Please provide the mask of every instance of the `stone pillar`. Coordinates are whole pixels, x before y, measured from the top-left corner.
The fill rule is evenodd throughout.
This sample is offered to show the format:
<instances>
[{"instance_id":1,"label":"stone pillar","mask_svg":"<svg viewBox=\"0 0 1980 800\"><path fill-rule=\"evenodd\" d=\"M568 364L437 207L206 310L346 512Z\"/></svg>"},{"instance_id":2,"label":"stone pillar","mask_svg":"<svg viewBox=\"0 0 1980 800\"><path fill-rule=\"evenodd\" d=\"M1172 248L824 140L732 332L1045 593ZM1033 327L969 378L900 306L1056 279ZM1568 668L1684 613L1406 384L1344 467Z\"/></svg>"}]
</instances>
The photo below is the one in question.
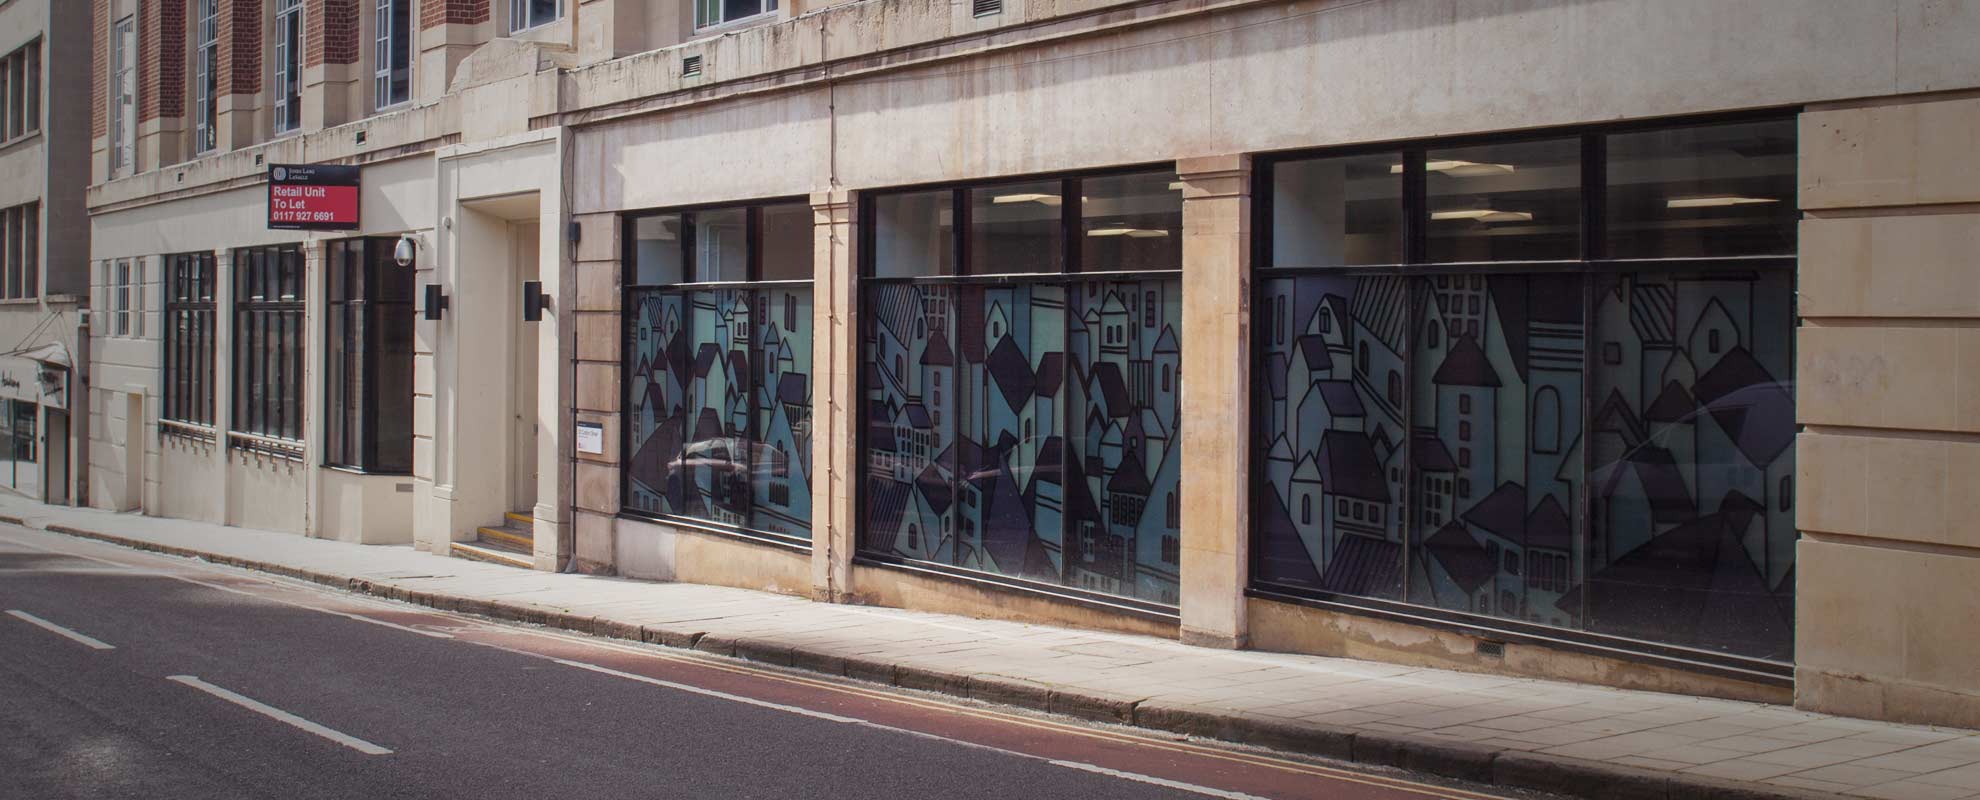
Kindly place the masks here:
<instances>
[{"instance_id":1,"label":"stone pillar","mask_svg":"<svg viewBox=\"0 0 1980 800\"><path fill-rule=\"evenodd\" d=\"M146 170L181 161L182 138L186 129L187 82L186 77L187 3L152 0L140 4L136 22L138 43L137 66L138 95L136 169Z\"/></svg>"},{"instance_id":2,"label":"stone pillar","mask_svg":"<svg viewBox=\"0 0 1980 800\"><path fill-rule=\"evenodd\" d=\"M305 51L303 81L303 124L305 130L316 130L341 124L364 115L365 102L358 91L369 84L361 78L369 76L359 63L361 29L358 0L308 0L305 9Z\"/></svg>"},{"instance_id":3,"label":"stone pillar","mask_svg":"<svg viewBox=\"0 0 1980 800\"><path fill-rule=\"evenodd\" d=\"M849 598L851 558L857 543L856 497L858 469L855 428L857 421L857 264L854 251L855 207L845 190L814 193L810 199L814 214L814 257L812 439L813 599L840 603Z\"/></svg>"},{"instance_id":4,"label":"stone pillar","mask_svg":"<svg viewBox=\"0 0 1980 800\"><path fill-rule=\"evenodd\" d=\"M1184 186L1181 375L1181 458L1187 466L1183 479L1180 576L1181 640L1189 644L1226 648L1245 648L1248 634L1244 591L1248 580L1249 403L1250 157L1230 155L1180 160L1177 169Z\"/></svg>"},{"instance_id":5,"label":"stone pillar","mask_svg":"<svg viewBox=\"0 0 1980 800\"><path fill-rule=\"evenodd\" d=\"M1980 246L1980 156L1973 151L1973 131L1980 130L1980 98L1932 102L1898 99L1880 105L1808 110L1800 123L1800 235L1797 418L1804 425L1796 446L1797 519L1795 704L1799 708L1886 720L1965 727L1980 727L1980 637L1973 636L1972 616L1980 601L1980 492L1973 491L1980 471L1980 275L1974 256Z\"/></svg>"},{"instance_id":6,"label":"stone pillar","mask_svg":"<svg viewBox=\"0 0 1980 800\"><path fill-rule=\"evenodd\" d=\"M495 29L489 0L420 0L418 9L417 60L414 70L414 99L418 102L434 101L444 95L460 62L478 46L493 37Z\"/></svg>"},{"instance_id":7,"label":"stone pillar","mask_svg":"<svg viewBox=\"0 0 1980 800\"><path fill-rule=\"evenodd\" d=\"M262 84L262 29L265 13L264 4L253 0L220 0L216 49L219 63L216 98L217 108L216 152L225 152L256 143L258 130L256 116Z\"/></svg>"},{"instance_id":8,"label":"stone pillar","mask_svg":"<svg viewBox=\"0 0 1980 800\"><path fill-rule=\"evenodd\" d=\"M609 573L615 569L614 523L619 501L620 471L626 459L621 458L621 372L617 358L621 338L620 293L621 222L615 213L581 215L573 218L583 231L577 250L575 291L564 294L575 299L578 343L575 353L575 422L602 425L603 453L579 453L574 445L575 471L574 508L569 516L574 532L572 548L559 555L575 557L578 571L589 573Z\"/></svg>"}]
</instances>

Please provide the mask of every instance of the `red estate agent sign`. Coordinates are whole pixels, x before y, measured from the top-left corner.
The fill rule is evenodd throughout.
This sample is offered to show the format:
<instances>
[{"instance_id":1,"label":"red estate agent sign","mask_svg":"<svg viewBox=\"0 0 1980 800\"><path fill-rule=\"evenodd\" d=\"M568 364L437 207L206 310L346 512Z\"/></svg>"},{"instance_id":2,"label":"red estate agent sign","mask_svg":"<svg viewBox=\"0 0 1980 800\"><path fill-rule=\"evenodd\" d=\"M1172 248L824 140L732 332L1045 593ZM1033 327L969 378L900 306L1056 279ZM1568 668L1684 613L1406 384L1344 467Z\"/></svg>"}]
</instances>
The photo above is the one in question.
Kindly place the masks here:
<instances>
[{"instance_id":1,"label":"red estate agent sign","mask_svg":"<svg viewBox=\"0 0 1980 800\"><path fill-rule=\"evenodd\" d=\"M272 229L311 230L357 230L359 226L359 167L350 165L278 165L270 165L267 211L267 228Z\"/></svg>"}]
</instances>

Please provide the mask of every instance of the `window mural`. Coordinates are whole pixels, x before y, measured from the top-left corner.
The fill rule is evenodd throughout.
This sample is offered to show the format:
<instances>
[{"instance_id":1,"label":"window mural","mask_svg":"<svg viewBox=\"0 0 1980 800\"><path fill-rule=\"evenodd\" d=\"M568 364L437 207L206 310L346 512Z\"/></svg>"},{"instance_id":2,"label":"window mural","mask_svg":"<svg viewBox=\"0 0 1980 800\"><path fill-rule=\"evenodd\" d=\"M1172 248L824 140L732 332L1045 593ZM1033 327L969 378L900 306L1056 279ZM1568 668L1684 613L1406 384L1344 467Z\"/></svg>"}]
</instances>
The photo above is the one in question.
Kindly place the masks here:
<instances>
[{"instance_id":1,"label":"window mural","mask_svg":"<svg viewBox=\"0 0 1980 800\"><path fill-rule=\"evenodd\" d=\"M1268 174L1291 176L1273 186L1272 263L1260 273L1256 303L1254 582L1287 592L1388 601L1776 661L1792 658L1794 555L1793 271L1793 237L1793 121L1779 120L1582 136L1607 143L1583 148L1571 137L1449 151L1425 148L1269 165ZM1637 261L1539 270L1521 261L1564 256L1514 247L1538 238L1579 243L1582 262L1600 262L1612 248L1632 258L1724 258L1718 261ZM1576 212L1576 196L1615 198L1634 214ZM1426 266L1362 266L1356 255L1383 251ZM1509 263L1436 267L1441 247L1473 261ZM1352 223L1397 215L1416 220L1412 228ZM1435 190L1408 200L1397 179ZM1606 161L1586 171L1574 159L1586 151Z\"/></svg>"},{"instance_id":2,"label":"window mural","mask_svg":"<svg viewBox=\"0 0 1980 800\"><path fill-rule=\"evenodd\" d=\"M1179 461L1181 194L1173 173L1146 172L1038 180L876 196L867 208L872 241L863 296L864 465L861 549L868 554L1174 605L1178 594L1181 465Z\"/></svg>"},{"instance_id":3,"label":"window mural","mask_svg":"<svg viewBox=\"0 0 1980 800\"><path fill-rule=\"evenodd\" d=\"M625 513L679 518L809 543L811 516L812 269L810 209L799 202L644 215L627 222L632 258L624 309L625 452L627 456L622 502Z\"/></svg>"},{"instance_id":4,"label":"window mural","mask_svg":"<svg viewBox=\"0 0 1980 800\"><path fill-rule=\"evenodd\" d=\"M1179 280L1084 280L1004 286L893 283L873 287L868 294L865 549L894 556L1169 603L1176 601L1179 548Z\"/></svg>"}]
</instances>

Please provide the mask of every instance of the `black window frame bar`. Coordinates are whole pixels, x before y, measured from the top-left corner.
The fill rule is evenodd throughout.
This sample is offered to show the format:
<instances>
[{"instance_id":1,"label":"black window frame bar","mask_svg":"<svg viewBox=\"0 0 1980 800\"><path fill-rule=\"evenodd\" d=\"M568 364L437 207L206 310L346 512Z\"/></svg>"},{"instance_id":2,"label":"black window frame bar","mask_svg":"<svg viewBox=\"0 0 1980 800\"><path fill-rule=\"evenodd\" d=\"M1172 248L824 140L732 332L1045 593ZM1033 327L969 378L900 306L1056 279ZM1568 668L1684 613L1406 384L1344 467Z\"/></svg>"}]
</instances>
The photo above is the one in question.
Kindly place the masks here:
<instances>
[{"instance_id":1,"label":"black window frame bar","mask_svg":"<svg viewBox=\"0 0 1980 800\"><path fill-rule=\"evenodd\" d=\"M752 329L758 324L755 290L763 288L815 286L817 265L813 264L813 278L801 279L762 280L761 215L764 207L798 205L810 208L809 198L802 196L786 196L739 202L721 202L621 211L620 298L621 321L619 338L620 426L619 517L664 524L809 553L814 539L688 516L633 509L625 501L631 493L633 447L631 426L625 423L632 407L631 382L624 379L632 357L632 335L637 325L637 310L632 302L637 291L675 293L691 300L694 293L738 289L751 292L749 311ZM682 220L680 242L684 278L694 278L694 234L690 216L697 212L743 210L746 216L745 280L736 281L685 281L668 284L637 283L637 223L642 219L679 214ZM758 420L753 401L742 438L746 445L756 442ZM753 358L746 380L750 397L754 395L761 365ZM744 495L742 518L747 522L754 502L754 484ZM815 520L818 498L811 498ZM752 474L754 449L748 449ZM808 525L814 537L818 527ZM691 314L691 301L683 308Z\"/></svg>"},{"instance_id":2,"label":"black window frame bar","mask_svg":"<svg viewBox=\"0 0 1980 800\"><path fill-rule=\"evenodd\" d=\"M1795 293L1799 243L1794 254L1620 259L1607 257L1607 136L1625 133L1744 123L1793 121L1799 106L1656 119L1261 153L1254 157L1251 218L1252 240L1251 302L1254 308L1269 279L1321 275L1350 277L1386 275L1405 277L1653 274L1735 268L1785 272ZM1428 150L1572 138L1580 139L1580 245L1577 259L1440 262L1427 261L1427 203L1425 157ZM1400 203L1403 264L1275 266L1272 259L1273 171L1278 163L1387 153L1403 158ZM1793 663L1746 656L1430 606L1259 581L1262 548L1251 547L1247 557L1246 596L1453 631L1487 640L1532 644L1707 673L1776 686L1792 685ZM1405 518L1412 537L1422 530L1417 517L1420 476L1409 447L1403 447ZM1585 533L1592 517L1593 492L1585 490L1573 510L1577 532ZM1256 371L1270 331L1252 324L1250 370ZM1267 488L1254 468L1247 477L1250 506L1259 508ZM1258 464L1262 455L1255 416L1246 443L1246 464ZM1413 364L1404 360L1404 408L1413 404ZM1594 280L1580 281L1585 323L1593 305ZM1413 547L1403 546L1403 598L1407 593ZM1593 402L1584 390L1580 399L1583 426L1590 425ZM1573 568L1586 583L1589 553L1584 547ZM1581 463L1584 479L1594 471L1593 453L1584 446ZM1596 354L1584 347L1583 374L1593 374ZM1410 283L1410 314L1422 303L1417 282ZM1253 515L1244 534L1253 541L1260 532L1259 517ZM1790 321L1799 325L1798 303L1791 299ZM1416 330L1410 325L1406 347L1414 350ZM1587 591L1582 592L1581 620L1587 620ZM1791 363L1796 343L1789 341Z\"/></svg>"},{"instance_id":3,"label":"black window frame bar","mask_svg":"<svg viewBox=\"0 0 1980 800\"><path fill-rule=\"evenodd\" d=\"M412 474L410 433L407 439L405 469L378 467L380 447L375 429L381 413L378 376L386 345L385 311L392 306L403 307L409 316L414 311L412 270L391 263L391 255L399 239L391 236L365 236L333 240L325 243L324 353L323 413L326 422L322 463L323 467L362 474L404 476ZM342 444L328 434L328 422L345 412L353 398L343 396L349 381L331 381L333 358L355 353L363 390L357 402L356 431L347 431L344 438L356 440L357 458L353 460ZM355 249L362 274L362 290L353 292L339 257ZM381 286L388 275L398 275L407 283L401 300L391 300ZM334 349L330 330L338 315L345 315L343 350ZM361 321L362 340L353 340L353 321ZM410 414L410 396L406 413Z\"/></svg>"},{"instance_id":4,"label":"black window frame bar","mask_svg":"<svg viewBox=\"0 0 1980 800\"><path fill-rule=\"evenodd\" d=\"M306 306L309 277L305 248L301 242L234 248L231 261L234 327L232 341L234 398L228 426L230 447L295 459L302 459L306 432L303 366L308 356ZM264 386L258 409L248 402L255 384ZM295 269L286 281L280 259L295 258ZM277 353L285 339L294 340L294 353ZM294 299L283 300L280 293L293 280ZM255 290L261 290L265 299L253 300Z\"/></svg>"},{"instance_id":5,"label":"black window frame bar","mask_svg":"<svg viewBox=\"0 0 1980 800\"><path fill-rule=\"evenodd\" d=\"M1092 169L986 177L964 181L909 185L857 192L854 242L857 273L852 290L856 308L870 283L886 284L993 285L1038 284L1070 285L1089 280L1160 278L1181 278L1185 269L1146 271L1080 271L1078 257L1084 237L1081 227L1080 182L1085 179L1158 172L1177 175L1177 162L1165 161ZM1061 193L1061 230L1064 247L1058 272L975 274L972 269L970 191L981 188L1058 180ZM876 201L882 197L938 191L949 190L952 213L951 236L952 274L876 277L875 247L877 232ZM1062 583L1052 583L876 552L864 548L857 535L851 562L968 581L1168 623L1180 622L1180 605L1160 603L1126 595L1097 592ZM855 344L853 445L858 463L853 499L853 518L856 531L865 529L868 504L865 471L869 425L865 347L872 330L869 316L854 312L857 329ZM1065 465L1069 453L1068 436L1060 436L1060 465ZM1061 359L1061 384L1069 378L1070 357ZM1061 518L1061 543L1065 542L1065 519Z\"/></svg>"},{"instance_id":6,"label":"black window frame bar","mask_svg":"<svg viewBox=\"0 0 1980 800\"><path fill-rule=\"evenodd\" d=\"M215 373L218 313L217 256L212 250L169 254L164 257L163 388L161 434L190 436L211 441L217 429ZM182 326L193 328L187 341L181 331ZM180 381L186 369L193 370L189 380Z\"/></svg>"}]
</instances>

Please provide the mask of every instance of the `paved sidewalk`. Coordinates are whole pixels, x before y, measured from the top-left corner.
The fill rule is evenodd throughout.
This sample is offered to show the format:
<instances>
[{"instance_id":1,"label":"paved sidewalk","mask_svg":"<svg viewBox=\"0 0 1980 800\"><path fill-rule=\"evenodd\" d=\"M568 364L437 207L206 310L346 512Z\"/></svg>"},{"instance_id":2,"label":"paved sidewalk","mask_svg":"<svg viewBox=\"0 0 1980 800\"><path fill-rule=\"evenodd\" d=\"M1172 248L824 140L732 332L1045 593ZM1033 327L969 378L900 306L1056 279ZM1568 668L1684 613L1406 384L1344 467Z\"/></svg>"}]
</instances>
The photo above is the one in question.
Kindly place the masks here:
<instances>
[{"instance_id":1,"label":"paved sidewalk","mask_svg":"<svg viewBox=\"0 0 1980 800\"><path fill-rule=\"evenodd\" d=\"M773 594L720 587L541 573L426 554L407 547L354 545L209 524L56 507L0 496L0 520L281 574L441 608L538 623L1109 721L1501 784L1597 798L1802 797L1832 793L1875 798L1980 798L1980 731L1869 722L1765 705L1317 657L1193 648L1169 640L877 608L824 604Z\"/></svg>"}]
</instances>

